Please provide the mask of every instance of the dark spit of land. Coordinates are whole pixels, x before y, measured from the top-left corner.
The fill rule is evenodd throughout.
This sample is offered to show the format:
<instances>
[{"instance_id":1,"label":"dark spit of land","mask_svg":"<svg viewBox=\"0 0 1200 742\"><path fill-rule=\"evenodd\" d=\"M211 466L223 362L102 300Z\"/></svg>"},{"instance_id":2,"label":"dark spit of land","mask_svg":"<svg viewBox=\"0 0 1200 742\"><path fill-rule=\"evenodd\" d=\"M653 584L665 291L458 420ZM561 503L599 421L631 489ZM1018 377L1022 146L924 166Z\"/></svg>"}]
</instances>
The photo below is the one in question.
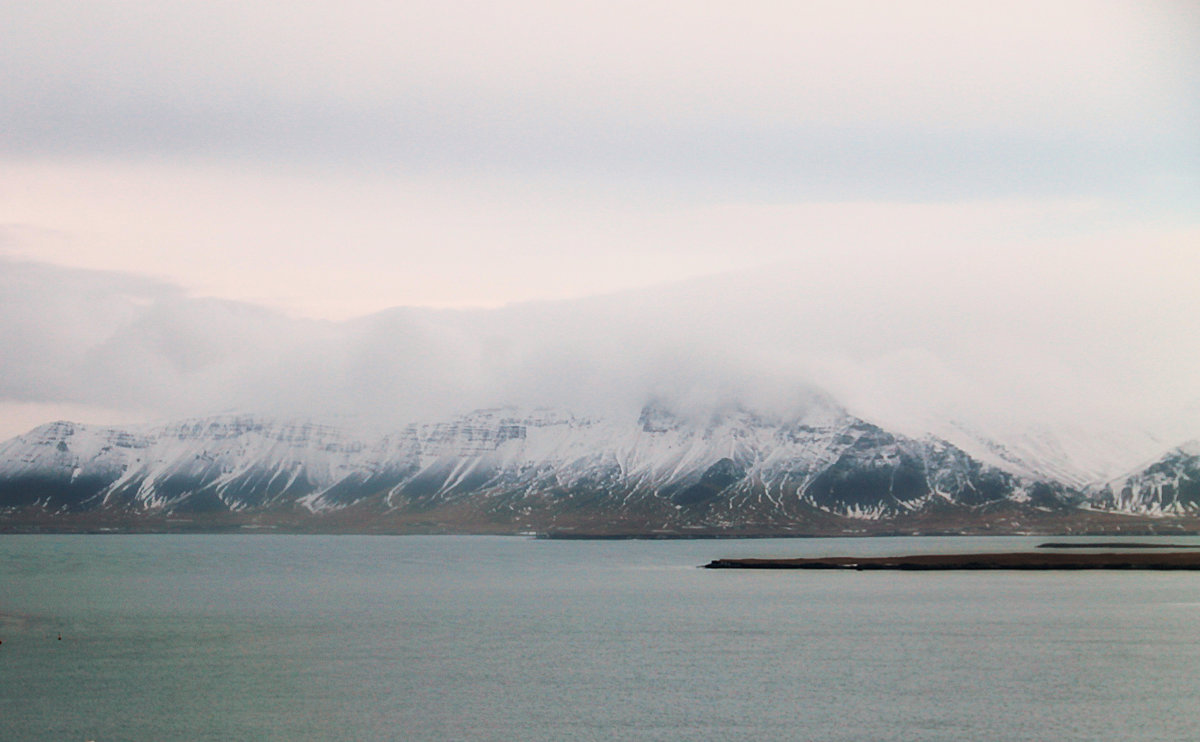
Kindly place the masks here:
<instances>
[{"instance_id":1,"label":"dark spit of land","mask_svg":"<svg viewBox=\"0 0 1200 742\"><path fill-rule=\"evenodd\" d=\"M910 570L914 571L955 570L1200 570L1200 551L1159 553L1036 553L928 554L892 557L836 557L764 559L760 558L717 559L704 566L710 569L818 569L867 570Z\"/></svg>"},{"instance_id":2,"label":"dark spit of land","mask_svg":"<svg viewBox=\"0 0 1200 742\"><path fill-rule=\"evenodd\" d=\"M1079 542L1075 543L1059 542L1040 543L1037 548L1056 549L1093 549L1097 548L1116 549L1200 549L1200 545L1182 544L1131 542Z\"/></svg>"}]
</instances>

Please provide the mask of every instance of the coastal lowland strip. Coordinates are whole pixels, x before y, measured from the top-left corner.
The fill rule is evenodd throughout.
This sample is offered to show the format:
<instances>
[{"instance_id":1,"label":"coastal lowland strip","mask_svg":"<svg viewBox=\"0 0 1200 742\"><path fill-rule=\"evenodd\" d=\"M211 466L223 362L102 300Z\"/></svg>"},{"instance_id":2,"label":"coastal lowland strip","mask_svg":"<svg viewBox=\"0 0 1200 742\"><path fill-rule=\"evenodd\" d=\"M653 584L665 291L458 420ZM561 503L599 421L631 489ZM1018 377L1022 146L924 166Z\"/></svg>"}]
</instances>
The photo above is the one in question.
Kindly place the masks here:
<instances>
[{"instance_id":1,"label":"coastal lowland strip","mask_svg":"<svg viewBox=\"0 0 1200 742\"><path fill-rule=\"evenodd\" d=\"M1200 570L1200 551L1184 552L1130 552L1038 553L1030 552L951 554L929 554L881 557L863 557L845 556L837 557L764 559L758 558L718 559L703 566L709 569L804 569L929 571L944 570Z\"/></svg>"},{"instance_id":2,"label":"coastal lowland strip","mask_svg":"<svg viewBox=\"0 0 1200 742\"><path fill-rule=\"evenodd\" d=\"M359 502L342 508L317 513L286 505L268 509L203 512L178 512L161 509L113 508L77 511L36 508L0 508L0 534L27 533L216 533L429 534L534 535L549 539L667 539L902 536L972 536L1027 535L1047 537L1186 537L1200 534L1200 515L1192 513L1156 516L1066 508L1040 509L1016 502L977 507L947 505L879 520L852 519L810 507L791 517L745 517L735 521L719 519L665 523L657 512L616 511L592 500L561 511L526 513L505 508L485 509L486 501L470 497L448 502L429 503L419 508L389 508L378 502Z\"/></svg>"}]
</instances>

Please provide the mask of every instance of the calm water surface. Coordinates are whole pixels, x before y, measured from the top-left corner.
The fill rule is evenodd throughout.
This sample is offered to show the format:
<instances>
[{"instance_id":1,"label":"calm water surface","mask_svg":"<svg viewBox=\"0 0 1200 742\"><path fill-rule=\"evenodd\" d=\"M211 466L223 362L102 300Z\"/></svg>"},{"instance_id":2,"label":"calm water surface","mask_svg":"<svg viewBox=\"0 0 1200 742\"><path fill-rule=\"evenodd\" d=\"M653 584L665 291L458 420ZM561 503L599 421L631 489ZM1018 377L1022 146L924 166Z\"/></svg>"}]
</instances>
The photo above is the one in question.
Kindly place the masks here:
<instances>
[{"instance_id":1,"label":"calm water surface","mask_svg":"<svg viewBox=\"0 0 1200 742\"><path fill-rule=\"evenodd\" d=\"M1200 740L1200 575L1196 573L763 572L698 570L696 566L723 556L807 556L1027 549L1045 538L572 542L480 537L168 536L0 536L0 740L493 740L639 739L666 740Z\"/></svg>"}]
</instances>

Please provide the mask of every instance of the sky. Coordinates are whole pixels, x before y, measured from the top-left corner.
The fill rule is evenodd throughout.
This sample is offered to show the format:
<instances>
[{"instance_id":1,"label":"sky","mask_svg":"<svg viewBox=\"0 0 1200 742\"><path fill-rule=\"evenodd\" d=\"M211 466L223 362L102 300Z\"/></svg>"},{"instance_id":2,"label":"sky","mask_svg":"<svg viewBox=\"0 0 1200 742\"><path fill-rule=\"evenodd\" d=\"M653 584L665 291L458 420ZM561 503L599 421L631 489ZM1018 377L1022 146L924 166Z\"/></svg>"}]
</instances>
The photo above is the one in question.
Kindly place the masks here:
<instances>
[{"instance_id":1,"label":"sky","mask_svg":"<svg viewBox=\"0 0 1200 742\"><path fill-rule=\"evenodd\" d=\"M1200 411L1200 95L1200 4L1184 2L404 2L0 2L0 437L58 417L117 423L231 408L438 414L458 405L550 400L572 405L686 389L725 389L776 401L811 385L896 419L928 414L1152 430L1164 440L1187 433ZM588 384L555 381L582 372Z\"/></svg>"}]
</instances>

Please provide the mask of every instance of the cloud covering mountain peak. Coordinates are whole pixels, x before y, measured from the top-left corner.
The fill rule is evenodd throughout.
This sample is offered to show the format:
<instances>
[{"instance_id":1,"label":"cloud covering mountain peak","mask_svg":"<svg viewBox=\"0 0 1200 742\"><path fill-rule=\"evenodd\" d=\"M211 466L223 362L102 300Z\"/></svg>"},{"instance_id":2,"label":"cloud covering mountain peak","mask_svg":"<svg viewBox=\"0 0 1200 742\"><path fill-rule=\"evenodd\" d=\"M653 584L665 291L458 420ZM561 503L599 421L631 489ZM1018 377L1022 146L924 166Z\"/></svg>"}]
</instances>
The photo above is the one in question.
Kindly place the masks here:
<instances>
[{"instance_id":1,"label":"cloud covering mountain peak","mask_svg":"<svg viewBox=\"0 0 1200 742\"><path fill-rule=\"evenodd\" d=\"M1165 443L1194 436L1196 350L1197 318L1182 313L1166 324L1152 321L1183 296L1182 277L1168 269L1123 284L1115 274L1081 268L1063 300L1042 273L1022 282L1020 267L993 261L974 267L965 259L952 261L940 272L893 274L887 262L822 272L803 264L725 275L570 301L522 303L490 310L394 309L342 322L302 319L243 303L189 297L173 286L122 274L4 261L0 335L6 355L1 394L10 403L91 405L159 419L233 409L321 417L349 415L375 425L439 417L497 405L548 406L586 413L634 412L653 399L699 415L729 404L786 415L822 399L834 400L856 414L911 433L943 431L948 421L996 437L1038 429L1146 432ZM995 273L996 285L988 292L969 271ZM955 288L956 277L975 288L972 296ZM1129 451L1134 461L1154 451Z\"/></svg>"}]
</instances>

